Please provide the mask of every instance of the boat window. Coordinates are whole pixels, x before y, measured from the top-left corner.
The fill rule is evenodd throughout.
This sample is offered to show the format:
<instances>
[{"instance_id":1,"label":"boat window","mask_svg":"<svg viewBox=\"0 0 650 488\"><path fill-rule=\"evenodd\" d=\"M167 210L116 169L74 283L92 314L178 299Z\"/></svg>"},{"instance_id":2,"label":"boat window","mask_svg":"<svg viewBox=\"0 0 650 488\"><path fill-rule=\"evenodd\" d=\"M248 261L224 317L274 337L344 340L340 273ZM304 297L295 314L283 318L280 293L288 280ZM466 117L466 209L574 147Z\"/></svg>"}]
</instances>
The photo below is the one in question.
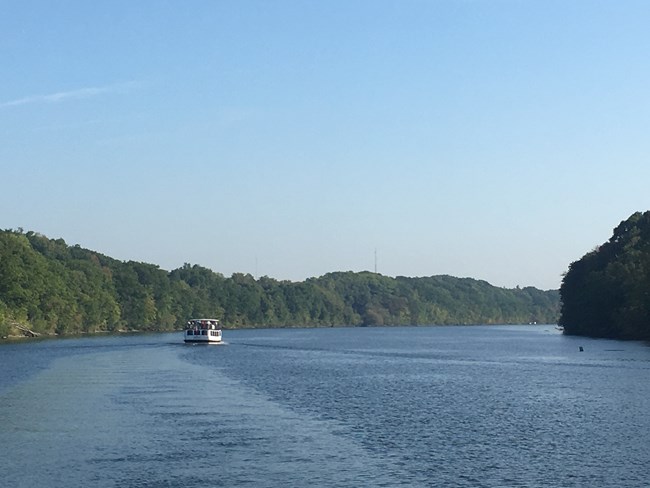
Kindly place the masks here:
<instances>
[{"instance_id":1,"label":"boat window","mask_svg":"<svg viewBox=\"0 0 650 488\"><path fill-rule=\"evenodd\" d=\"M188 336L191 335L193 335L193 331L191 330L187 330L189 331L186 331Z\"/></svg>"},{"instance_id":2,"label":"boat window","mask_svg":"<svg viewBox=\"0 0 650 488\"><path fill-rule=\"evenodd\" d=\"M202 330L201 333L201 335L207 335L207 331L206 330Z\"/></svg>"}]
</instances>

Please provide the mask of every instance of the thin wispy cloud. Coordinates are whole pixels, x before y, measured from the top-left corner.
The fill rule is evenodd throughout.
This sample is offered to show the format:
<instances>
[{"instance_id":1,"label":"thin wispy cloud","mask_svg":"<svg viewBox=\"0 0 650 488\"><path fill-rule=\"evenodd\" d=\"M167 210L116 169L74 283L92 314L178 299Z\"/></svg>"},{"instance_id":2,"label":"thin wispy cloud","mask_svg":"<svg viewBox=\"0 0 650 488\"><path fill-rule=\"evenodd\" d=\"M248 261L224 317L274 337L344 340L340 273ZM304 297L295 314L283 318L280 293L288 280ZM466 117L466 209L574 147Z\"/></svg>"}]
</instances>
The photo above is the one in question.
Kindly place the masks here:
<instances>
[{"instance_id":1,"label":"thin wispy cloud","mask_svg":"<svg viewBox=\"0 0 650 488\"><path fill-rule=\"evenodd\" d=\"M87 99L106 94L119 93L126 93L142 84L138 82L124 82L110 85L95 87L88 87L42 95L33 95L0 103L0 108L12 107L25 105L38 104L52 104L75 100Z\"/></svg>"}]
</instances>

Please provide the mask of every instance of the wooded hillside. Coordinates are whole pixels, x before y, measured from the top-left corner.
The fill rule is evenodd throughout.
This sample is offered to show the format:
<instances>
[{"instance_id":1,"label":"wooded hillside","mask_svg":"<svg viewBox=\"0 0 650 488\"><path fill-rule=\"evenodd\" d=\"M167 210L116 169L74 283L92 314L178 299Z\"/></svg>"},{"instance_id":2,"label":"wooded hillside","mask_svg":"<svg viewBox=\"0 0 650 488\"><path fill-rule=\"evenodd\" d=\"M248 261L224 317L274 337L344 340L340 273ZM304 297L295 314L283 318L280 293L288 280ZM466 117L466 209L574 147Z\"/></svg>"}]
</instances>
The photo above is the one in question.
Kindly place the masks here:
<instances>
[{"instance_id":1,"label":"wooded hillside","mask_svg":"<svg viewBox=\"0 0 650 488\"><path fill-rule=\"evenodd\" d=\"M605 243L571 264L560 289L562 303L560 323L568 334L583 335L595 337L650 340L650 212L637 212L621 223L615 228L612 237Z\"/></svg>"},{"instance_id":2,"label":"wooded hillside","mask_svg":"<svg viewBox=\"0 0 650 488\"><path fill-rule=\"evenodd\" d=\"M559 311L559 291L541 291L532 287L509 289L495 287L484 281L446 276L415 278L400 277L392 278L369 272L337 272L299 282L280 281L267 277L256 279L249 274L236 273L227 278L204 267L188 264L171 271L166 271L153 264L120 261L76 245L68 246L63 239L53 240L37 233L18 230L0 231L0 335L5 336L18 330L15 326L23 326L40 333L72 334L85 332L127 330L171 330L179 328L191 317L219 317L226 327L278 327L527 323L556 323Z\"/></svg>"}]
</instances>

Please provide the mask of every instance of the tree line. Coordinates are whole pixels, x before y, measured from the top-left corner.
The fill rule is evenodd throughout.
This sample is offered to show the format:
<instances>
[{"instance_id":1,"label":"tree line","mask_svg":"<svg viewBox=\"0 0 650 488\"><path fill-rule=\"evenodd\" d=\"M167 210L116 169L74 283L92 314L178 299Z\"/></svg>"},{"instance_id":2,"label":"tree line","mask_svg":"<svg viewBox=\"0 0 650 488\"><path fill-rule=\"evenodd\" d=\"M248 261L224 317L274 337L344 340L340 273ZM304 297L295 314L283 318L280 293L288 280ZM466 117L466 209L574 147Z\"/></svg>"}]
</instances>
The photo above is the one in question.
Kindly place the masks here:
<instances>
[{"instance_id":1,"label":"tree line","mask_svg":"<svg viewBox=\"0 0 650 488\"><path fill-rule=\"evenodd\" d=\"M568 334L583 335L607 338L650 340L650 211L635 213L616 227L611 238L606 242L571 264L563 279L560 291L562 301L560 323Z\"/></svg>"},{"instance_id":2,"label":"tree line","mask_svg":"<svg viewBox=\"0 0 650 488\"><path fill-rule=\"evenodd\" d=\"M117 260L77 245L68 246L63 239L50 239L38 233L20 230L0 230L0 336L6 336L23 327L42 334L70 334L125 330L164 331L179 329L191 317L212 317L221 319L224 327L274 327L469 324L556 323L560 311L558 290L542 291L531 287L511 289L495 287L484 281L446 276L416 278L400 277L393 278L370 272L335 272L300 282L280 281L265 276L256 279L249 274L235 273L229 278L198 265L185 264L177 269L166 271L153 264Z\"/></svg>"}]
</instances>

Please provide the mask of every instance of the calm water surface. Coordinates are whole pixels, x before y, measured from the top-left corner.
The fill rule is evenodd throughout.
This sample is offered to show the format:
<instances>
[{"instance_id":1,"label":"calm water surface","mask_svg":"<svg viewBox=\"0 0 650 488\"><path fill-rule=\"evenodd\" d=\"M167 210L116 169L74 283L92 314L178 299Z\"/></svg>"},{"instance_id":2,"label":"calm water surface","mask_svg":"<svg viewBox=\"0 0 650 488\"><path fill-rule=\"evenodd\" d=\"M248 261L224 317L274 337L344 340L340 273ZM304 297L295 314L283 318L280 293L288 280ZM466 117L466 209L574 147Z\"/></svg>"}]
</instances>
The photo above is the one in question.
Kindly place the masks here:
<instances>
[{"instance_id":1,"label":"calm water surface","mask_svg":"<svg viewBox=\"0 0 650 488\"><path fill-rule=\"evenodd\" d=\"M226 346L182 345L182 333L58 340L0 345L0 470L3 486L16 487L327 487L649 487L650 461L650 348L641 343L564 337L551 326L489 327L373 328L225 331Z\"/></svg>"}]
</instances>

